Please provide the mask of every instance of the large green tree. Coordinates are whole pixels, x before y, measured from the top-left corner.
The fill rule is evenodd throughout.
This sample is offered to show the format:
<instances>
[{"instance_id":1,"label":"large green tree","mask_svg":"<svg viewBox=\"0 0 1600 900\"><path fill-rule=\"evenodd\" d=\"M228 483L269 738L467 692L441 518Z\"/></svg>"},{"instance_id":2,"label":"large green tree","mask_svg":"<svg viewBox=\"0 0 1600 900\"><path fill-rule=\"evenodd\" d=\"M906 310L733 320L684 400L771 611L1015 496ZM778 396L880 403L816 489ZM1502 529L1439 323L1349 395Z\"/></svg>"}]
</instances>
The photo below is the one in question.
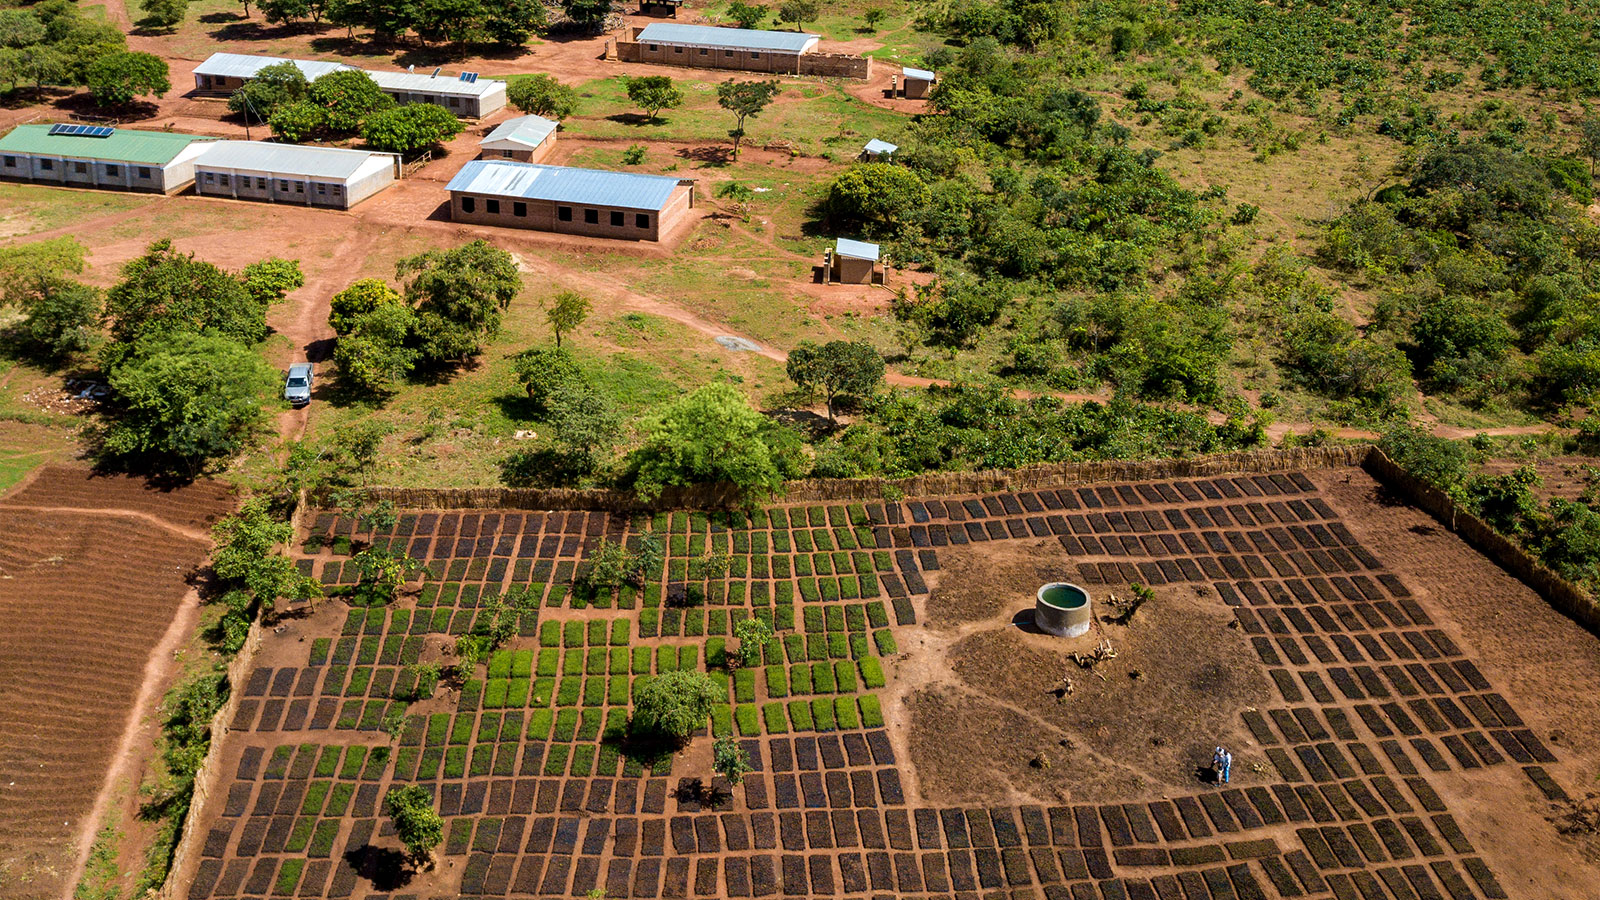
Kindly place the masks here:
<instances>
[{"instance_id":1,"label":"large green tree","mask_svg":"<svg viewBox=\"0 0 1600 900\"><path fill-rule=\"evenodd\" d=\"M168 31L174 30L185 19L188 9L188 0L140 0L139 7L146 17L139 24Z\"/></svg>"},{"instance_id":2,"label":"large green tree","mask_svg":"<svg viewBox=\"0 0 1600 900\"><path fill-rule=\"evenodd\" d=\"M432 250L401 260L397 265L397 277L406 281L405 294L408 303L416 310L418 346L424 361L434 364L457 362L479 353L482 341L496 336L500 329L503 313L523 287L512 255L480 239L452 250Z\"/></svg>"},{"instance_id":3,"label":"large green tree","mask_svg":"<svg viewBox=\"0 0 1600 900\"><path fill-rule=\"evenodd\" d=\"M673 671L651 678L634 692L634 706L629 726L638 736L680 743L705 724L715 703L725 699L725 694L706 673L695 671Z\"/></svg>"},{"instance_id":4,"label":"large green tree","mask_svg":"<svg viewBox=\"0 0 1600 900\"><path fill-rule=\"evenodd\" d=\"M632 77L627 80L627 95L634 104L646 112L651 122L655 122L660 110L679 107L684 99L683 93L674 83L671 77L663 75Z\"/></svg>"},{"instance_id":5,"label":"large green tree","mask_svg":"<svg viewBox=\"0 0 1600 900\"><path fill-rule=\"evenodd\" d=\"M324 74L311 83L307 91L307 102L322 112L322 127L335 134L342 135L356 134L363 123L370 115L395 105L393 99L381 91L375 81L364 71L345 69Z\"/></svg>"},{"instance_id":6,"label":"large green tree","mask_svg":"<svg viewBox=\"0 0 1600 900\"><path fill-rule=\"evenodd\" d=\"M229 110L250 123L266 123L277 109L285 105L303 100L310 85L303 73L294 63L288 61L267 66L260 70L255 77L233 92L228 101Z\"/></svg>"},{"instance_id":7,"label":"large green tree","mask_svg":"<svg viewBox=\"0 0 1600 900\"><path fill-rule=\"evenodd\" d=\"M576 91L547 74L539 73L514 79L509 83L507 91L507 102L519 111L557 119L568 117L575 112L577 105Z\"/></svg>"},{"instance_id":8,"label":"large green tree","mask_svg":"<svg viewBox=\"0 0 1600 900\"><path fill-rule=\"evenodd\" d=\"M255 437L264 420L263 402L275 384L276 373L253 351L226 337L180 332L165 337L159 345L113 369L109 380L118 408L103 438L106 453L144 467L194 475L211 462L236 455Z\"/></svg>"},{"instance_id":9,"label":"large green tree","mask_svg":"<svg viewBox=\"0 0 1600 900\"><path fill-rule=\"evenodd\" d=\"M416 325L416 314L404 304L383 304L354 319L348 331L337 339L334 356L341 382L364 393L375 395L387 394L415 365L419 353L409 344Z\"/></svg>"},{"instance_id":10,"label":"large green tree","mask_svg":"<svg viewBox=\"0 0 1600 900\"><path fill-rule=\"evenodd\" d=\"M840 394L864 398L872 394L884 381L885 365L882 357L870 343L835 340L819 346L811 341L803 341L787 355L786 368L788 376L796 385L807 390L819 390L824 394L830 422L835 422L835 403Z\"/></svg>"},{"instance_id":11,"label":"large green tree","mask_svg":"<svg viewBox=\"0 0 1600 900\"><path fill-rule=\"evenodd\" d=\"M428 790L419 785L408 785L390 789L385 796L385 810L390 816L396 832L408 855L414 863L425 862L443 839L443 820L434 809L432 798Z\"/></svg>"},{"instance_id":12,"label":"large green tree","mask_svg":"<svg viewBox=\"0 0 1600 900\"><path fill-rule=\"evenodd\" d=\"M859 227L870 233L889 233L900 224L917 216L931 203L931 192L920 176L909 167L888 163L873 162L855 166L841 174L830 184L825 203L829 221L843 227Z\"/></svg>"},{"instance_id":13,"label":"large green tree","mask_svg":"<svg viewBox=\"0 0 1600 900\"><path fill-rule=\"evenodd\" d=\"M107 292L106 311L114 344L107 349L114 354L106 361L111 364L133 351L136 343L160 344L175 334L197 332L222 336L248 346L266 337L265 302L252 294L240 280L211 264L174 250L171 241L163 239L150 245L145 254L123 265L122 279Z\"/></svg>"},{"instance_id":14,"label":"large green tree","mask_svg":"<svg viewBox=\"0 0 1600 900\"><path fill-rule=\"evenodd\" d=\"M168 66L164 59L149 53L121 51L102 55L89 64L85 74L87 85L96 102L102 106L124 106L143 96L159 97L171 89Z\"/></svg>"},{"instance_id":15,"label":"large green tree","mask_svg":"<svg viewBox=\"0 0 1600 900\"><path fill-rule=\"evenodd\" d=\"M797 436L756 412L739 392L725 383L712 383L674 401L645 422L643 444L632 454L631 465L635 486L644 496L657 496L664 487L706 483L727 483L749 499L760 493L780 492L785 478L797 476L802 471Z\"/></svg>"},{"instance_id":16,"label":"large green tree","mask_svg":"<svg viewBox=\"0 0 1600 900\"><path fill-rule=\"evenodd\" d=\"M379 111L368 117L362 127L362 137L369 145L378 150L406 155L437 147L460 133L463 129L460 119L442 107L431 103L414 103Z\"/></svg>"},{"instance_id":17,"label":"large green tree","mask_svg":"<svg viewBox=\"0 0 1600 900\"><path fill-rule=\"evenodd\" d=\"M381 306L389 305L404 306L404 299L399 293L379 278L364 278L354 282L331 298L328 322L337 334L344 335L352 331L360 318Z\"/></svg>"}]
</instances>

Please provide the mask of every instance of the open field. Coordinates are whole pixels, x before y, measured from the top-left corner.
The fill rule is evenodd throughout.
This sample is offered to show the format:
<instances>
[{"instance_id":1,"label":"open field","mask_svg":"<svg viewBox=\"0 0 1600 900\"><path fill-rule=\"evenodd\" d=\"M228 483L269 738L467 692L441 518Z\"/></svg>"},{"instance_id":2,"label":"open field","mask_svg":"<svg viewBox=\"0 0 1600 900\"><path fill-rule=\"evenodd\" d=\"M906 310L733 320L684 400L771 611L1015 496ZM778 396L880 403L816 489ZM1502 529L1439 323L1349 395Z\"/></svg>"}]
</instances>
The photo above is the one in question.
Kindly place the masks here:
<instances>
[{"instance_id":1,"label":"open field","mask_svg":"<svg viewBox=\"0 0 1600 900\"><path fill-rule=\"evenodd\" d=\"M164 637L188 589L187 580L206 552L205 528L229 507L231 492L209 484L172 492L154 492L139 482L118 478L91 478L81 467L43 467L27 484L0 499L0 625L6 637L0 661L0 849L0 897L53 896L70 887L83 825L112 768L153 649Z\"/></svg>"},{"instance_id":2,"label":"open field","mask_svg":"<svg viewBox=\"0 0 1600 900\"><path fill-rule=\"evenodd\" d=\"M204 845L188 897L424 895L686 897L892 893L909 897L1003 890L1067 897L1588 897L1600 886L1593 833L1560 834L1600 765L1591 682L1600 669L1597 642L1425 517L1394 502L1358 468L887 503L782 506L734 516L677 512L635 519L590 511L407 511L393 532L358 535L333 514L312 518L300 564L337 591L352 542L379 541L428 561L427 582L387 608L353 609L333 600L266 639L222 749L224 779L202 817ZM740 738L758 770L708 808L684 785L711 778L706 732L669 759L636 759L621 738L631 693L642 679L677 667L709 671L728 691L708 730ZM538 599L513 638L463 685L407 707L400 703L418 664L436 661L492 595L528 587ZM397 876L378 804L390 785L417 783L432 791L448 825L436 868ZM650 530L666 536L666 581L598 600L570 584L587 547ZM1014 623L1040 581L1070 579L1089 586L1102 615L1083 639L1055 640ZM724 672L731 621L753 613L779 626L759 668ZM686 583L684 560L719 546L733 554L728 579ZM1156 594L1127 624L1114 624L1107 601L1136 581ZM1235 752L1232 784L1220 788L1200 778L1218 742ZM1072 664L1070 654L1107 640L1119 654L1090 673ZM408 723L392 744L378 724L397 707ZM703 590L703 606L675 601ZM1051 696L1066 673L1074 690Z\"/></svg>"}]
</instances>

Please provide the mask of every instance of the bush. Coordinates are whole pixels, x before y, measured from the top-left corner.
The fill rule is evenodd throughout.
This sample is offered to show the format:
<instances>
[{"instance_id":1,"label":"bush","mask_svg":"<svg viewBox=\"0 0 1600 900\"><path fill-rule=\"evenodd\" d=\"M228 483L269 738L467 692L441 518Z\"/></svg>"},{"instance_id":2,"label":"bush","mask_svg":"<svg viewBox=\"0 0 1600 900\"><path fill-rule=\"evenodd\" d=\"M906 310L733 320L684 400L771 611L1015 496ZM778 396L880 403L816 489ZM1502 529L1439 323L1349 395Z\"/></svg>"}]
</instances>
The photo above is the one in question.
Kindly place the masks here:
<instances>
[{"instance_id":1,"label":"bush","mask_svg":"<svg viewBox=\"0 0 1600 900\"><path fill-rule=\"evenodd\" d=\"M712 679L703 673L681 671L667 673L651 679L635 691L633 712L629 729L642 734L681 742L705 723L714 704L722 700Z\"/></svg>"},{"instance_id":2,"label":"bush","mask_svg":"<svg viewBox=\"0 0 1600 900\"><path fill-rule=\"evenodd\" d=\"M366 118L361 127L362 137L369 146L381 151L409 155L425 149L435 148L461 133L463 126L459 118L444 108L432 103L414 103L375 112Z\"/></svg>"},{"instance_id":3,"label":"bush","mask_svg":"<svg viewBox=\"0 0 1600 900\"><path fill-rule=\"evenodd\" d=\"M544 74L535 74L510 80L507 90L507 102L519 111L557 119L566 118L575 112L577 104L577 93L571 88L563 85L551 76Z\"/></svg>"}]
</instances>

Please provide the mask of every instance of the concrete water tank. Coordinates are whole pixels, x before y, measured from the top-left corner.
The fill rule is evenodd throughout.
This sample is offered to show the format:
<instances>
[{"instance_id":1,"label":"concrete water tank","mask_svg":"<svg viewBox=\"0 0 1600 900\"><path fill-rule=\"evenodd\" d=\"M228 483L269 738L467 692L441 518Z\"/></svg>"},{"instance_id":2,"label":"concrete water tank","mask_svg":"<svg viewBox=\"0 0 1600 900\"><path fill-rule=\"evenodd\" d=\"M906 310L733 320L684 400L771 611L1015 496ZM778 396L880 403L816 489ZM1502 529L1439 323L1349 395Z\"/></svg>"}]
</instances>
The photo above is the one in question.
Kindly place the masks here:
<instances>
[{"instance_id":1,"label":"concrete water tank","mask_svg":"<svg viewBox=\"0 0 1600 900\"><path fill-rule=\"evenodd\" d=\"M1091 606L1089 594L1085 589L1071 583L1049 583L1039 589L1036 597L1035 624L1044 632L1063 637L1078 637L1088 632L1091 622Z\"/></svg>"}]
</instances>

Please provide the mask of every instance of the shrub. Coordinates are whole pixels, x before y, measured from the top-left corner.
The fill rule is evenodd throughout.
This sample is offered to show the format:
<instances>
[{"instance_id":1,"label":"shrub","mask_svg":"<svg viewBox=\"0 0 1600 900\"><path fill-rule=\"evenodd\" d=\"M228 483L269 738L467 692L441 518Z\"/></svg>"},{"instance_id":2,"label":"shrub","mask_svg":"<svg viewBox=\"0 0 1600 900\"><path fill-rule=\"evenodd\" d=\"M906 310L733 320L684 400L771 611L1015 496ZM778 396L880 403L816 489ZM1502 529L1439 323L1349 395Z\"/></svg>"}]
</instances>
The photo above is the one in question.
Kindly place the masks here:
<instances>
[{"instance_id":1,"label":"shrub","mask_svg":"<svg viewBox=\"0 0 1600 900\"><path fill-rule=\"evenodd\" d=\"M633 715L630 720L630 730L637 730L645 734L681 741L705 722L714 704L724 698L718 697L715 684L706 674L698 672L671 672L652 679L635 691Z\"/></svg>"}]
</instances>

